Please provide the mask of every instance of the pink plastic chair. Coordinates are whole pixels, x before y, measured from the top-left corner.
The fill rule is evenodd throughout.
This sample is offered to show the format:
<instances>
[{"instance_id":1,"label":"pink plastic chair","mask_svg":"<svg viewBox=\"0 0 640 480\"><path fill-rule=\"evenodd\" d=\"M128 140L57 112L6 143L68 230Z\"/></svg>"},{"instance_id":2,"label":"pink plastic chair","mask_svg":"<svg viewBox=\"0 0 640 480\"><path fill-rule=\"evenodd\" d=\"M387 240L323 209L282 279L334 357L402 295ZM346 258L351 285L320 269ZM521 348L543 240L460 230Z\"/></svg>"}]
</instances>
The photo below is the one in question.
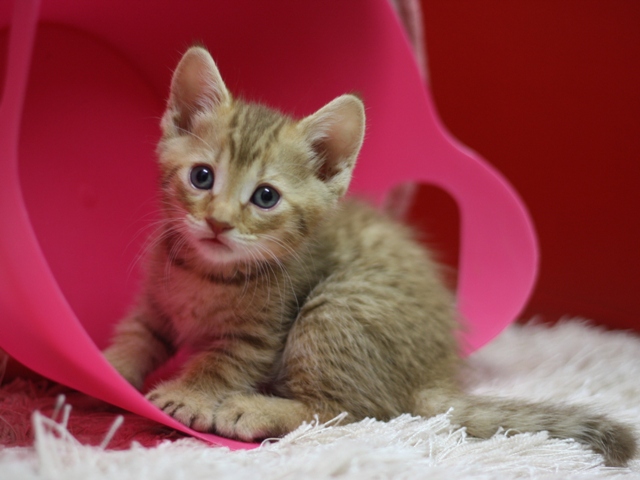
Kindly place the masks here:
<instances>
[{"instance_id":1,"label":"pink plastic chair","mask_svg":"<svg viewBox=\"0 0 640 480\"><path fill-rule=\"evenodd\" d=\"M211 50L230 90L298 114L308 114L342 92L360 92L367 106L368 131L351 190L378 200L393 186L412 180L438 185L455 197L461 212L461 251L458 297L460 311L470 328L464 341L470 352L488 342L517 316L531 292L537 271L537 246L531 222L519 198L499 174L444 133L422 83L407 42L386 0L337 0L322 2L236 0L225 2L193 1L169 2L147 14L148 3L123 0L93 0L89 2L16 0L12 18L7 6L0 7L0 29L10 25L0 123L0 346L22 363L45 376L113 404L217 444L239 449L248 445L191 431L153 407L109 366L101 354L115 321L123 314L137 287L131 268L144 236L140 231L153 215L156 177L153 151L171 72L183 50L194 41L204 42Z\"/></svg>"}]
</instances>

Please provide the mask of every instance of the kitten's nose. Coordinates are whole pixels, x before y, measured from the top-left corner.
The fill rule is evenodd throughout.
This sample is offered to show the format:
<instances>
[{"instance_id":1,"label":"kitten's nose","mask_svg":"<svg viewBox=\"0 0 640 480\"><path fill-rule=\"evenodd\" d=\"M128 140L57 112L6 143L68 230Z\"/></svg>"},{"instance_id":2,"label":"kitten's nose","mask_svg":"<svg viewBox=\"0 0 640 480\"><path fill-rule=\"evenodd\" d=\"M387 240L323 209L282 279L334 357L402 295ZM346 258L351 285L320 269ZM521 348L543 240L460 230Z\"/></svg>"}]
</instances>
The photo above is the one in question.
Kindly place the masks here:
<instances>
[{"instance_id":1,"label":"kitten's nose","mask_svg":"<svg viewBox=\"0 0 640 480\"><path fill-rule=\"evenodd\" d=\"M216 236L226 231L231 229L233 227L228 223L219 221L213 218L209 218L206 220L211 230Z\"/></svg>"}]
</instances>

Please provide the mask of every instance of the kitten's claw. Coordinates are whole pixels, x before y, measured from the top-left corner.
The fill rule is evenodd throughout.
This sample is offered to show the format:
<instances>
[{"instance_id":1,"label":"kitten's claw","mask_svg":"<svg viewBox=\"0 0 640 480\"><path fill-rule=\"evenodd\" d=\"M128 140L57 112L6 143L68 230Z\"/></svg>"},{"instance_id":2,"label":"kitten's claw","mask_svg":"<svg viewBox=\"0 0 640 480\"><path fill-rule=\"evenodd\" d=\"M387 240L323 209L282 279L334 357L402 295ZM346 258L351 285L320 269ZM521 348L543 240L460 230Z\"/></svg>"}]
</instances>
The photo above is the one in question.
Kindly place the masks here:
<instances>
[{"instance_id":1,"label":"kitten's claw","mask_svg":"<svg viewBox=\"0 0 640 480\"><path fill-rule=\"evenodd\" d=\"M147 400L181 423L195 430L203 432L209 432L213 431L214 425L214 412L215 398L198 392L192 388L187 388L178 381L174 380L162 384L157 387L146 395Z\"/></svg>"}]
</instances>

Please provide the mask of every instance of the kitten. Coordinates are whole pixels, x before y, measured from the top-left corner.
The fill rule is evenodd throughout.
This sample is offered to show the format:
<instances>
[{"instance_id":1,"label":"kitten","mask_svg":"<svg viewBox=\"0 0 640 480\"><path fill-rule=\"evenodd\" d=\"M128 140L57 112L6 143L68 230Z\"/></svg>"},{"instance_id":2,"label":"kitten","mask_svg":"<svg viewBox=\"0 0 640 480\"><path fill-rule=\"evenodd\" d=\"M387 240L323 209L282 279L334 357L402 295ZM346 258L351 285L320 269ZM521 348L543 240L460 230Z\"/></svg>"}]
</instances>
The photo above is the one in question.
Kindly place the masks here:
<instances>
[{"instance_id":1,"label":"kitten","mask_svg":"<svg viewBox=\"0 0 640 480\"><path fill-rule=\"evenodd\" d=\"M231 97L208 51L196 46L186 52L174 73L168 106L161 123L163 135L158 147L162 189L163 227L150 250L144 287L133 311L118 325L113 344L104 352L111 364L138 389L147 375L183 347L193 352L178 377L160 384L147 394L148 399L177 420L193 428L247 441L283 435L317 416L324 422L346 411L351 422L371 416L385 421L403 413L431 416L452 410L452 422L466 427L469 434L486 439L500 428L521 432L548 431L552 437L573 438L604 455L607 465L624 465L636 452L636 440L628 427L576 406L557 406L469 396L461 392L455 380L461 365L456 338L457 321L453 302L427 252L408 229L355 200L343 200L364 137L365 117L362 101L351 95L340 96L315 113L299 121L260 105Z\"/></svg>"}]
</instances>

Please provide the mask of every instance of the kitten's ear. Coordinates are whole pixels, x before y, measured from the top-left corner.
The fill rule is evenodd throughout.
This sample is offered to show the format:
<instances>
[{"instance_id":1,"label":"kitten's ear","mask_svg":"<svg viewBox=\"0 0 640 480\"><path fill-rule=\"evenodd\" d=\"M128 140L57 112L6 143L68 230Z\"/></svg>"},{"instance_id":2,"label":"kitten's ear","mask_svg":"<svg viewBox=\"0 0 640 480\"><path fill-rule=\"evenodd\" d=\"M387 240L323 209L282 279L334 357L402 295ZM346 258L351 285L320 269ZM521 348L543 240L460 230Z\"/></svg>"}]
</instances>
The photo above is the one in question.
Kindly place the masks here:
<instances>
[{"instance_id":1,"label":"kitten's ear","mask_svg":"<svg viewBox=\"0 0 640 480\"><path fill-rule=\"evenodd\" d=\"M327 183L338 196L344 195L349 185L353 169L364 138L365 122L364 104L356 97L352 95L344 95L335 99L313 114L301 120L298 126L316 154L319 162L318 169L318 176Z\"/></svg>"},{"instance_id":2,"label":"kitten's ear","mask_svg":"<svg viewBox=\"0 0 640 480\"><path fill-rule=\"evenodd\" d=\"M209 52L202 47L191 47L184 55L180 61L173 75L167 108L161 124L166 134L178 128L178 132L191 131L195 117L200 113L212 111L216 106L229 102L231 97Z\"/></svg>"}]
</instances>

